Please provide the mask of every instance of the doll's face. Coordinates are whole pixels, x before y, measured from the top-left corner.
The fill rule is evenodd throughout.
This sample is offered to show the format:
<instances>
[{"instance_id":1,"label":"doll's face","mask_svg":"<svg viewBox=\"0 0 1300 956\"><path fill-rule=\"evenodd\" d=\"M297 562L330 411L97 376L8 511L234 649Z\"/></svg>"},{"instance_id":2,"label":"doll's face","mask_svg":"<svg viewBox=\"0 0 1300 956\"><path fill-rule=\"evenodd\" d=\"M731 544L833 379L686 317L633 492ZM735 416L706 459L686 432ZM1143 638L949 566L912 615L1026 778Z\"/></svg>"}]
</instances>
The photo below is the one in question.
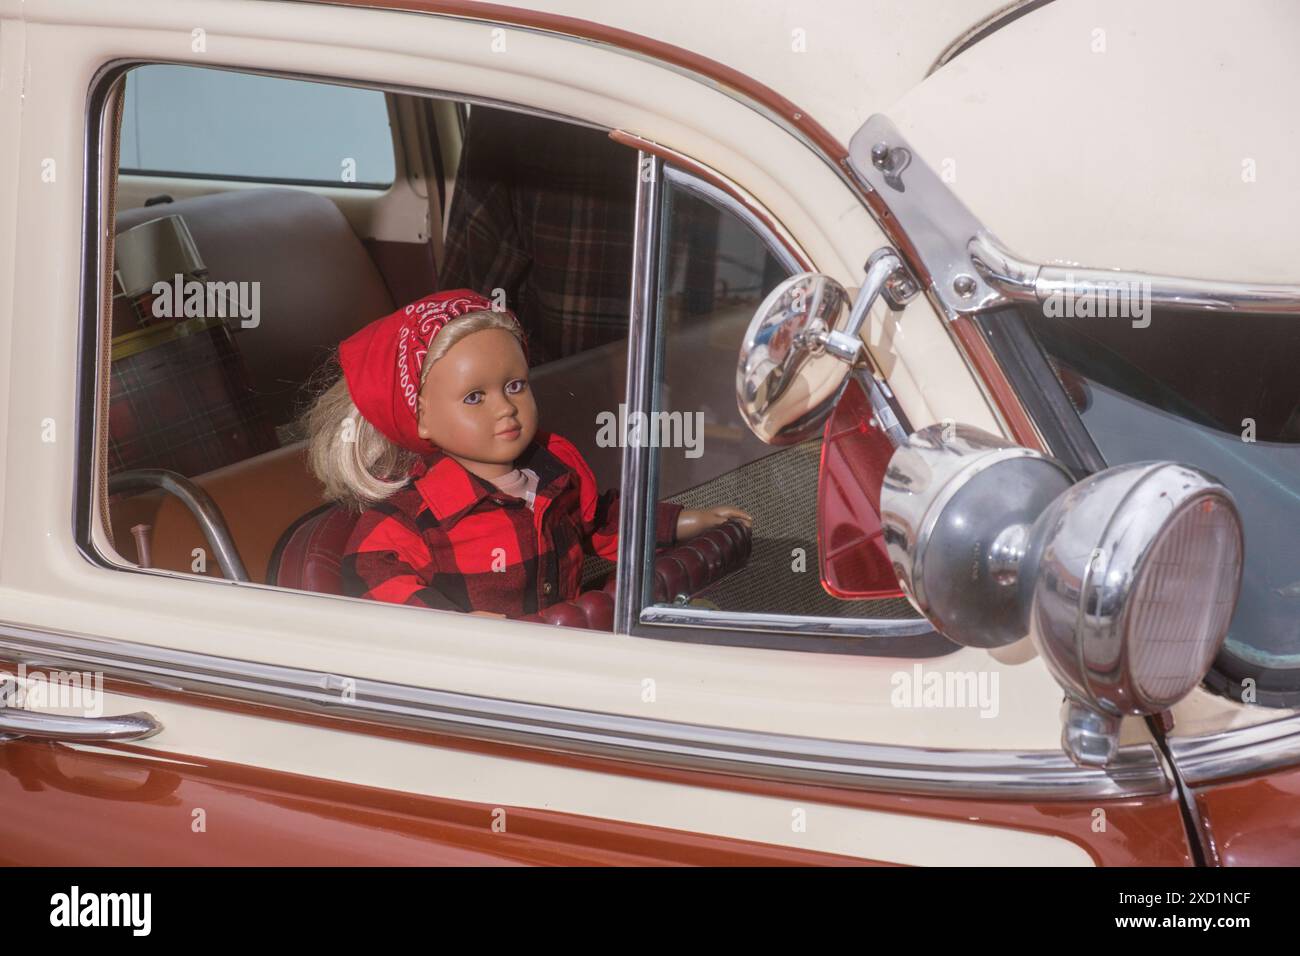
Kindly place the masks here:
<instances>
[{"instance_id":1,"label":"doll's face","mask_svg":"<svg viewBox=\"0 0 1300 956\"><path fill-rule=\"evenodd\" d=\"M537 407L529 385L527 363L517 339L508 331L493 328L477 331L460 340L430 366L419 396L418 433L474 473L486 478L500 477L513 469L515 460L533 438L537 429Z\"/></svg>"}]
</instances>

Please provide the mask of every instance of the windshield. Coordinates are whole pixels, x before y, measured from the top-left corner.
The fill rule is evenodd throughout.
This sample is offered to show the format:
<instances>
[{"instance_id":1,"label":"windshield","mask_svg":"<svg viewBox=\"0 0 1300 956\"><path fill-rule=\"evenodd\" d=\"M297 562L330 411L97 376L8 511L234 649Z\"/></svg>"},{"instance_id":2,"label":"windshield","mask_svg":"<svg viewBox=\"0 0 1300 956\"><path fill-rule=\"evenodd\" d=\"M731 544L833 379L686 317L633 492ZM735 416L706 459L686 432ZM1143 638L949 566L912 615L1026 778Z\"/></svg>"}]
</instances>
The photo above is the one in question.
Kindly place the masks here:
<instances>
[{"instance_id":1,"label":"windshield","mask_svg":"<svg viewBox=\"0 0 1300 956\"><path fill-rule=\"evenodd\" d=\"M1246 554L1241 595L1224 649L1208 682L1232 696L1267 705L1290 706L1300 702L1300 318L1291 316L1155 311L1146 327L1123 318L1059 318L1036 312L1025 315L1094 442L1109 464L1166 459L1194 464L1222 481L1232 491L1244 521Z\"/></svg>"}]
</instances>

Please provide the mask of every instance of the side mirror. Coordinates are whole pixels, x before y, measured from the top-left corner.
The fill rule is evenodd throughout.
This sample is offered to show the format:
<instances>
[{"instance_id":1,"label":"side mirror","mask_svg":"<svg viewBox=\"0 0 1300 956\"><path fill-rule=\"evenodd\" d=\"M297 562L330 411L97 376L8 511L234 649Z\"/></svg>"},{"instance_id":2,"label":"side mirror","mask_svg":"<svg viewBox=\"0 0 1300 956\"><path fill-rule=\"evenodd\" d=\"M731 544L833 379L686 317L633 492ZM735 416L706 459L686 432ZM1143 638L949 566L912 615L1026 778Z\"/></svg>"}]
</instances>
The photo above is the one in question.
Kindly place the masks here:
<instances>
[{"instance_id":1,"label":"side mirror","mask_svg":"<svg viewBox=\"0 0 1300 956\"><path fill-rule=\"evenodd\" d=\"M1070 701L1062 746L1081 765L1106 765L1115 755L1122 716L1159 713L1187 695L1205 675L1225 638L1240 589L1244 544L1241 520L1230 492L1197 468L1171 462L1144 462L1110 468L1076 483L1058 462L969 426L932 425L911 435L891 456L880 496L886 548L907 599L950 639L967 646L996 647L1030 635Z\"/></svg>"},{"instance_id":2,"label":"side mirror","mask_svg":"<svg viewBox=\"0 0 1300 956\"><path fill-rule=\"evenodd\" d=\"M758 438L772 445L794 444L814 436L841 397L850 374L857 374L871 397L874 410L896 444L905 437L885 396L868 370L860 332L873 304L882 294L893 308L901 308L918 290L896 253L887 247L876 251L868 261L863 285L851 308L849 294L837 280L820 273L800 273L779 284L762 302L747 329L740 352L736 378L737 404L743 419Z\"/></svg>"}]
</instances>

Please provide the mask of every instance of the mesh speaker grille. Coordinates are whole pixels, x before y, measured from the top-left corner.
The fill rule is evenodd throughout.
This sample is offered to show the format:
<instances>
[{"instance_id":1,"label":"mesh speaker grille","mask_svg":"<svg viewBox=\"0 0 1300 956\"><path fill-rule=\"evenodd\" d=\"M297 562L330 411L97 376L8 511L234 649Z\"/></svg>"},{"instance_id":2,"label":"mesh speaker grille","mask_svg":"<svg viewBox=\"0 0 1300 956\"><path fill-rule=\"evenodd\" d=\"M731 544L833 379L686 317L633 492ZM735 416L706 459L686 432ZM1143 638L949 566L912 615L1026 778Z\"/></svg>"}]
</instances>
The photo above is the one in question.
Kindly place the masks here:
<instances>
[{"instance_id":1,"label":"mesh speaker grille","mask_svg":"<svg viewBox=\"0 0 1300 956\"><path fill-rule=\"evenodd\" d=\"M723 610L847 618L893 619L915 619L918 615L905 599L846 601L828 595L820 583L817 546L817 490L822 439L814 438L756 460L672 498L690 509L728 503L744 509L754 517L753 551L747 566L699 595ZM795 549L803 549L805 571L794 571Z\"/></svg>"}]
</instances>

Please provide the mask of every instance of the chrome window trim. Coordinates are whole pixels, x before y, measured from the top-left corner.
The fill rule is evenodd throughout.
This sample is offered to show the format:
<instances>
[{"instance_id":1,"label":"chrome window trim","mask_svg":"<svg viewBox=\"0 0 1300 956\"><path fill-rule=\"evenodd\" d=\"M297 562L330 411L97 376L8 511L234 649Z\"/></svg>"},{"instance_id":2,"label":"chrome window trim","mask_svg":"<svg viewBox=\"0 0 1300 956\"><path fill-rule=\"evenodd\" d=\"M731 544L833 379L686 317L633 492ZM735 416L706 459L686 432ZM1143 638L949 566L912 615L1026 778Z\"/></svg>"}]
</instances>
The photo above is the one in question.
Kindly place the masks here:
<instances>
[{"instance_id":1,"label":"chrome window trim","mask_svg":"<svg viewBox=\"0 0 1300 956\"><path fill-rule=\"evenodd\" d=\"M1153 744L1124 747L1115 764L1105 770L1076 767L1062 751L950 750L831 740L682 723L454 693L143 645L124 648L121 642L0 625L0 656L33 668L95 671L106 677L166 691L223 698L383 726L402 727L553 752L600 757L635 763L855 790L969 799L1071 801L1165 795L1173 788ZM202 699L184 704L202 706Z\"/></svg>"},{"instance_id":2,"label":"chrome window trim","mask_svg":"<svg viewBox=\"0 0 1300 956\"><path fill-rule=\"evenodd\" d=\"M664 177L668 184L692 193L725 212L732 214L743 222L764 241L768 248L791 274L806 271L796 255L788 248L783 240L746 206L730 193L685 170L664 164Z\"/></svg>"},{"instance_id":3,"label":"chrome window trim","mask_svg":"<svg viewBox=\"0 0 1300 956\"><path fill-rule=\"evenodd\" d=\"M660 183L686 191L744 223L792 275L806 270L802 261L764 221L732 194L689 171L674 166L655 155L651 185L639 181L633 287L633 307L627 392L629 413L652 414L658 364L658 252L663 239L661 210L667 195ZM657 627L825 637L880 638L934 635L933 626L925 619L845 618L721 611L646 605L652 563L644 560L641 575L621 574L617 587L615 621L619 631L649 637ZM648 449L625 447L622 478L625 500L636 504L621 513L619 567L632 557L647 554L647 536L644 525L652 513L650 472L653 464ZM642 525L631 526L633 510ZM649 155L642 151L642 164Z\"/></svg>"},{"instance_id":4,"label":"chrome window trim","mask_svg":"<svg viewBox=\"0 0 1300 956\"><path fill-rule=\"evenodd\" d=\"M1179 773L1188 785L1197 786L1237 777L1263 774L1300 765L1300 714L1276 720L1195 737L1167 737L1169 750Z\"/></svg>"},{"instance_id":5,"label":"chrome window trim","mask_svg":"<svg viewBox=\"0 0 1300 956\"><path fill-rule=\"evenodd\" d=\"M653 289L656 275L662 182L664 167L662 158L640 150L638 154L638 181L636 186L627 373L625 388L625 403L630 412L647 412L652 404L653 374L653 351L657 337ZM620 571L615 582L614 630L618 633L631 634L648 583L649 571L644 568L640 574L630 573L634 557L645 553L649 502L646 490L650 463L649 450L634 442L624 444L622 459L617 567Z\"/></svg>"},{"instance_id":6,"label":"chrome window trim","mask_svg":"<svg viewBox=\"0 0 1300 956\"><path fill-rule=\"evenodd\" d=\"M684 606L662 606L650 605L641 611L640 623L664 626L718 629L779 634L860 637L864 636L863 623L871 624L866 636L895 637L925 636L933 633L933 626L924 618L841 618L809 615L777 614L714 610Z\"/></svg>"}]
</instances>

